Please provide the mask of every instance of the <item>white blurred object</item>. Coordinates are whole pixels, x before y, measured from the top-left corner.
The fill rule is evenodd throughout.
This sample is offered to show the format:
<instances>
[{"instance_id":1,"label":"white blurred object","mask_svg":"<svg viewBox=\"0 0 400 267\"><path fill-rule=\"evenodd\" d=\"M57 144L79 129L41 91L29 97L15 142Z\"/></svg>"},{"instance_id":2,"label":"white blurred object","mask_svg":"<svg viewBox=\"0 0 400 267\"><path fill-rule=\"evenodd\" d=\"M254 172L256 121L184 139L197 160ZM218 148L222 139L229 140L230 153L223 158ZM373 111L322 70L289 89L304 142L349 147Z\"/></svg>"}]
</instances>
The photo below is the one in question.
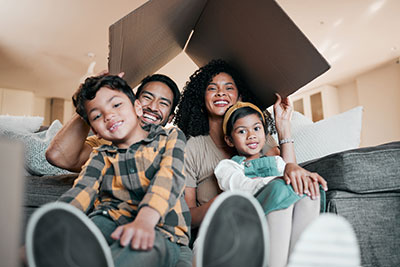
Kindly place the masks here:
<instances>
[{"instance_id":1,"label":"white blurred object","mask_svg":"<svg viewBox=\"0 0 400 267\"><path fill-rule=\"evenodd\" d=\"M87 70L87 73L80 78L80 83L83 83L87 77L93 76L94 74L94 68L96 64L96 61L92 61L89 66Z\"/></svg>"},{"instance_id":2,"label":"white blurred object","mask_svg":"<svg viewBox=\"0 0 400 267\"><path fill-rule=\"evenodd\" d=\"M81 77L80 79L80 83L83 83L87 77L94 76L94 70L96 63L96 61L94 61L95 54L92 52L88 52L87 57L89 57L91 61L88 67L86 74Z\"/></svg>"}]
</instances>

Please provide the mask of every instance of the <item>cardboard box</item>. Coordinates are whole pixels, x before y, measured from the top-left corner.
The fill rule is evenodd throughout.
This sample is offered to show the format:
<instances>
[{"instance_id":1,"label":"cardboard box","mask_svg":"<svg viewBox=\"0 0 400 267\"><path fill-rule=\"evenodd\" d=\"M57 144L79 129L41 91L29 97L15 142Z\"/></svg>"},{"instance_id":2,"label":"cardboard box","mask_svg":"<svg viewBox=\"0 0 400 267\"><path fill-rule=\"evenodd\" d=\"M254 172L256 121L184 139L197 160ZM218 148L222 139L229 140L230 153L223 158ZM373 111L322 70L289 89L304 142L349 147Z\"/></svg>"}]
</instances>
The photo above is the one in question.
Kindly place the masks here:
<instances>
[{"instance_id":1,"label":"cardboard box","mask_svg":"<svg viewBox=\"0 0 400 267\"><path fill-rule=\"evenodd\" d=\"M109 31L110 44L109 59L109 71L114 74L124 71L126 80L133 86L137 86L144 77L155 72L184 50L193 61L199 66L203 66L212 59L221 58L231 63L242 73L247 85L261 101L265 108L274 103L275 99L274 93L277 92L284 96L291 94L329 69L329 65L310 42L274 0L268 0L151 0L110 26Z\"/></svg>"}]
</instances>

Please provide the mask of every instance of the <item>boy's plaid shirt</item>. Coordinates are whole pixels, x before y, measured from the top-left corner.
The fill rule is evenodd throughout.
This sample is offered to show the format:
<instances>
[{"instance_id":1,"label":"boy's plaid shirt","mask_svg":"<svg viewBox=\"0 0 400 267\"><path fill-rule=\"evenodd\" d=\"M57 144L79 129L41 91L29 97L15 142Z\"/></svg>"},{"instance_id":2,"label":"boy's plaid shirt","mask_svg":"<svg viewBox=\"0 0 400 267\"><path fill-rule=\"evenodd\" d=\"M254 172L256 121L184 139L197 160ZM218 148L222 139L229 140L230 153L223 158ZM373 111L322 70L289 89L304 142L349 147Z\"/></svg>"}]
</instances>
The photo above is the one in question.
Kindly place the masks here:
<instances>
[{"instance_id":1,"label":"boy's plaid shirt","mask_svg":"<svg viewBox=\"0 0 400 267\"><path fill-rule=\"evenodd\" d=\"M184 151L186 143L186 138L182 131L175 127L168 129L159 126L151 125L148 137L141 141L132 145L127 149L119 149L115 146L104 145L94 150L71 189L61 196L59 200L72 204L86 213L94 206L94 212L106 211L115 222L120 225L133 221L141 207L148 206L158 211L162 217L156 227L168 238L173 242L187 245L189 240L190 214L183 194L185 185L184 166Z\"/></svg>"}]
</instances>

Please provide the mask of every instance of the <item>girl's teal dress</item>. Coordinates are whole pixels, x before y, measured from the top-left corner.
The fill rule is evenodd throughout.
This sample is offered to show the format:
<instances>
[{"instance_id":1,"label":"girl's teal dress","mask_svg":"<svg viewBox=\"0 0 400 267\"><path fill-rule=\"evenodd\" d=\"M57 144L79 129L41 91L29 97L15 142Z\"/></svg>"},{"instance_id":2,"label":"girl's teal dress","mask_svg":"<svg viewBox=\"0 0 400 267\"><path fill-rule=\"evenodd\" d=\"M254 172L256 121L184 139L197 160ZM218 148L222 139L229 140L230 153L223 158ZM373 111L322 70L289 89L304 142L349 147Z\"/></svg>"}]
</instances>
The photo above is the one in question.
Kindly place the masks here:
<instances>
[{"instance_id":1,"label":"girl's teal dress","mask_svg":"<svg viewBox=\"0 0 400 267\"><path fill-rule=\"evenodd\" d=\"M295 203L299 200L307 196L304 194L300 196L295 193L291 185L287 185L283 179L274 179L267 184L254 195L260 203L266 215L271 211L285 209ZM234 156L232 160L244 166L245 177L246 176L250 178L274 176L282 176L282 173L279 172L276 165L276 161L274 157L263 156L259 158L248 161L245 161L245 157L241 156ZM326 199L325 192L320 185L320 190L321 212L325 212L325 205Z\"/></svg>"}]
</instances>

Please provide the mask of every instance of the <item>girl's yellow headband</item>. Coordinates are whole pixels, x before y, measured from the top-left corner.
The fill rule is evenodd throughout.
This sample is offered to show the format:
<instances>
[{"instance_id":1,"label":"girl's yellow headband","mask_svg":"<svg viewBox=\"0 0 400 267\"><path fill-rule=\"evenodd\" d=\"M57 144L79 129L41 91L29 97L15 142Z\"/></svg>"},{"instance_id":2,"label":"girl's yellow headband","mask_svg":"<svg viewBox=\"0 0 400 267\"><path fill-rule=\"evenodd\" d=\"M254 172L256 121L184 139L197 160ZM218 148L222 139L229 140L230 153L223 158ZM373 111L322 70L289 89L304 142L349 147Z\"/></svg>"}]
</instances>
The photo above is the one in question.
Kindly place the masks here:
<instances>
[{"instance_id":1,"label":"girl's yellow headband","mask_svg":"<svg viewBox=\"0 0 400 267\"><path fill-rule=\"evenodd\" d=\"M223 131L224 135L228 134L226 133L227 129L226 130L227 124L227 123L229 120L229 119L233 113L235 111L241 108L245 107L249 107L253 109L262 115L261 116L264 123L265 121L264 116L262 111L255 105L251 103L238 101L237 103L230 107L227 111L224 116L223 125Z\"/></svg>"}]
</instances>

